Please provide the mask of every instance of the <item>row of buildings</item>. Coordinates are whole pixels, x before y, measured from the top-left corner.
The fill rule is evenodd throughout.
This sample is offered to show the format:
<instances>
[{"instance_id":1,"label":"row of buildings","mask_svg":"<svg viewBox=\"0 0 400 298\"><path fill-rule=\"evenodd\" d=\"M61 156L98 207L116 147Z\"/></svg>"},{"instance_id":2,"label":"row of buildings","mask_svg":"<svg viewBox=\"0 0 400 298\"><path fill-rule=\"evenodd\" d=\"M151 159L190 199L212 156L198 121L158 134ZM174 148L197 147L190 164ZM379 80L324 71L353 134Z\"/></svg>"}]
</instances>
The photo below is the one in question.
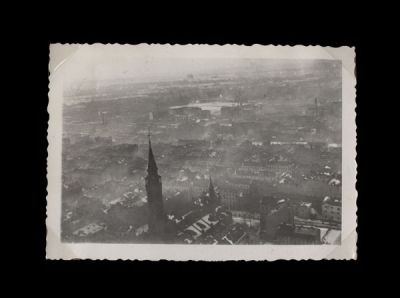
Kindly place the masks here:
<instances>
[{"instance_id":1,"label":"row of buildings","mask_svg":"<svg viewBox=\"0 0 400 298\"><path fill-rule=\"evenodd\" d=\"M210 244L254 244L262 242L273 243L317 244L321 242L321 235L317 227L307 227L295 222L296 217L307 219L313 214L312 203L294 203L289 199L279 199L252 191L257 190L257 185L248 185L238 178L240 183L221 182L221 186L215 187L210 177L206 186L203 180L189 189L167 186L166 191L171 190L192 193L188 201L183 195L178 203L175 197L166 198L163 194L162 183L155 160L150 141L149 148L147 171L147 176L145 180L147 209L143 203L140 207L148 212L141 211L141 221L131 225L127 224L133 216L132 210L120 203L115 204L110 208L106 210L111 221L115 223L121 222L121 217L125 217L125 224L107 224L100 222L91 223L72 232L74 239L98 241L121 239L126 241L165 243ZM248 196L246 201L259 199L261 194L260 202L254 201L258 207L257 212L260 224L258 228L237 226L233 224L232 210L238 209L239 199ZM332 221L340 221L339 217L340 211L334 206L340 205L340 200L326 198L323 202L323 216Z\"/></svg>"}]
</instances>

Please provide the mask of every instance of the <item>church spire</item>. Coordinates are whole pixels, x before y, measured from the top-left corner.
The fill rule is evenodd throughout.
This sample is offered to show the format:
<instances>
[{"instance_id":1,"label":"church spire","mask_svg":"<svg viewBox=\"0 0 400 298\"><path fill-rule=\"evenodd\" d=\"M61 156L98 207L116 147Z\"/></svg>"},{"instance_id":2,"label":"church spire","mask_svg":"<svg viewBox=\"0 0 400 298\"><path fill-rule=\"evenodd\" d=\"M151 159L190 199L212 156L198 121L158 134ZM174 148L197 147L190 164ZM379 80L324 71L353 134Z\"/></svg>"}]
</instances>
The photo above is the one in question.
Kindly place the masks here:
<instances>
[{"instance_id":1,"label":"church spire","mask_svg":"<svg viewBox=\"0 0 400 298\"><path fill-rule=\"evenodd\" d=\"M212 199L216 198L215 197L215 192L211 177L211 175L210 173L209 180L209 197Z\"/></svg>"},{"instance_id":2,"label":"church spire","mask_svg":"<svg viewBox=\"0 0 400 298\"><path fill-rule=\"evenodd\" d=\"M151 145L151 141L150 136L151 138L150 132L150 128L148 132L149 143L149 147L148 162L148 169L147 169L149 176L154 175L158 175L158 169L155 160Z\"/></svg>"},{"instance_id":3,"label":"church spire","mask_svg":"<svg viewBox=\"0 0 400 298\"><path fill-rule=\"evenodd\" d=\"M154 241L161 241L164 234L165 226L165 220L166 220L164 212L163 204L162 187L161 176L158 175L158 169L155 160L151 145L150 134L150 129L148 134L149 140L148 169L147 167L148 174L145 180L145 185L147 194L148 208L148 218L149 234L154 237Z\"/></svg>"}]
</instances>

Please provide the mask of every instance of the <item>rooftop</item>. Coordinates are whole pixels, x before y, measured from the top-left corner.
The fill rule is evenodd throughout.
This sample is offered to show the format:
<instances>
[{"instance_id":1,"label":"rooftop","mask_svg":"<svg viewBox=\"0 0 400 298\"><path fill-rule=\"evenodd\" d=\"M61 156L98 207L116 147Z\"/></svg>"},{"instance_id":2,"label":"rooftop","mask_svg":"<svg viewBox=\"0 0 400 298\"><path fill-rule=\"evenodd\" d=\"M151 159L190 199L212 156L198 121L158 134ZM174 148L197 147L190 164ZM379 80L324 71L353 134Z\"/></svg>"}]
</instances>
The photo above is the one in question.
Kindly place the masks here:
<instances>
[{"instance_id":1,"label":"rooftop","mask_svg":"<svg viewBox=\"0 0 400 298\"><path fill-rule=\"evenodd\" d=\"M327 204L337 206L341 206L342 204L342 200L340 199L328 197L325 197L323 201L323 204Z\"/></svg>"},{"instance_id":2,"label":"rooftop","mask_svg":"<svg viewBox=\"0 0 400 298\"><path fill-rule=\"evenodd\" d=\"M97 232L103 229L104 228L96 223L92 223L88 225L79 229L72 233L75 235L81 236L85 236L96 233Z\"/></svg>"},{"instance_id":3,"label":"rooftop","mask_svg":"<svg viewBox=\"0 0 400 298\"><path fill-rule=\"evenodd\" d=\"M309 235L316 236L320 235L320 230L318 228L308 227L295 226L294 233L296 234L305 235Z\"/></svg>"}]
</instances>

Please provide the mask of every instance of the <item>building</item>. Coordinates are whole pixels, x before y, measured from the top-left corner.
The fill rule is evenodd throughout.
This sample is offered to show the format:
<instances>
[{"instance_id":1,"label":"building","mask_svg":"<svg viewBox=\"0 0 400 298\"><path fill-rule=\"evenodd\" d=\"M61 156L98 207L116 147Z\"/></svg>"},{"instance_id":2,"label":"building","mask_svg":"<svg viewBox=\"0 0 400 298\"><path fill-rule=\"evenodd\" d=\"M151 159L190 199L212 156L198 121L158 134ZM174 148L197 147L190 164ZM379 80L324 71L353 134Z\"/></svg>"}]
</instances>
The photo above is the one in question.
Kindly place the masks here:
<instances>
[{"instance_id":1,"label":"building","mask_svg":"<svg viewBox=\"0 0 400 298\"><path fill-rule=\"evenodd\" d=\"M175 182L169 182L169 183L165 185L164 190L166 190L178 192L186 194L187 194L189 198L191 194L191 189L189 184L185 184L177 182L173 181Z\"/></svg>"},{"instance_id":2,"label":"building","mask_svg":"<svg viewBox=\"0 0 400 298\"><path fill-rule=\"evenodd\" d=\"M240 169L235 172L234 177L240 178L242 179L255 180L266 181L270 182L276 180L276 175L274 172L266 171L260 171L244 170L240 170Z\"/></svg>"},{"instance_id":3,"label":"building","mask_svg":"<svg viewBox=\"0 0 400 298\"><path fill-rule=\"evenodd\" d=\"M290 201L288 198L287 200L283 199L276 201L276 199L272 197L263 197L261 201L260 208L260 228L263 238L272 241L276 239L278 227L282 224L293 224L294 220L292 206Z\"/></svg>"},{"instance_id":4,"label":"building","mask_svg":"<svg viewBox=\"0 0 400 298\"><path fill-rule=\"evenodd\" d=\"M342 212L341 209L342 201L338 199L334 199L330 197L325 197L325 198L322 203L322 219L339 222L341 222L341 216Z\"/></svg>"},{"instance_id":5,"label":"building","mask_svg":"<svg viewBox=\"0 0 400 298\"><path fill-rule=\"evenodd\" d=\"M224 206L228 208L233 209L235 210L239 208L239 203L240 205L239 199L237 193L234 189L224 188L220 188L219 191L221 196L221 200L222 206Z\"/></svg>"},{"instance_id":6,"label":"building","mask_svg":"<svg viewBox=\"0 0 400 298\"><path fill-rule=\"evenodd\" d=\"M168 210L167 218L169 229L172 231L171 236L173 243L192 244L222 244L224 243L221 237L226 236L228 231L232 226L232 213L221 206L221 199L219 193L215 189L211 177L209 180L208 189L192 201L188 203L181 203L179 207L174 210Z\"/></svg>"},{"instance_id":7,"label":"building","mask_svg":"<svg viewBox=\"0 0 400 298\"><path fill-rule=\"evenodd\" d=\"M220 196L217 196L215 192L215 188L212 182L211 175L209 177L209 187L208 189L209 193L209 197L211 201L215 201L219 206L221 202Z\"/></svg>"},{"instance_id":8,"label":"building","mask_svg":"<svg viewBox=\"0 0 400 298\"><path fill-rule=\"evenodd\" d=\"M193 199L201 195L202 193L207 191L207 181L205 180L194 180L193 183L190 188L190 191L192 199Z\"/></svg>"},{"instance_id":9,"label":"building","mask_svg":"<svg viewBox=\"0 0 400 298\"><path fill-rule=\"evenodd\" d=\"M276 235L275 244L284 244L293 245L297 244L300 245L321 244L321 231L319 228L300 226L289 224L282 224L277 228Z\"/></svg>"},{"instance_id":10,"label":"building","mask_svg":"<svg viewBox=\"0 0 400 298\"><path fill-rule=\"evenodd\" d=\"M302 202L298 204L293 206L294 208L294 215L301 218L308 219L310 218L311 210L311 203Z\"/></svg>"},{"instance_id":11,"label":"building","mask_svg":"<svg viewBox=\"0 0 400 298\"><path fill-rule=\"evenodd\" d=\"M191 168L194 164L194 166L209 167L215 166L219 163L220 159L221 158L211 157L187 157L186 156L187 160L185 160L184 167L187 168Z\"/></svg>"},{"instance_id":12,"label":"building","mask_svg":"<svg viewBox=\"0 0 400 298\"><path fill-rule=\"evenodd\" d=\"M74 240L77 242L83 241L84 238L87 241L89 239L93 241L97 240L99 235L102 233L98 233L103 230L103 227L98 224L99 223L94 222L81 228L73 232Z\"/></svg>"},{"instance_id":13,"label":"building","mask_svg":"<svg viewBox=\"0 0 400 298\"><path fill-rule=\"evenodd\" d=\"M150 136L149 134L149 143L148 166L147 170L148 174L145 180L145 185L147 194L148 208L148 231L151 237L157 240L163 237L164 233L166 218L164 213L162 191L162 186L161 177L158 173L158 169L155 160L151 145Z\"/></svg>"},{"instance_id":14,"label":"building","mask_svg":"<svg viewBox=\"0 0 400 298\"><path fill-rule=\"evenodd\" d=\"M252 179L243 178L235 177L230 177L229 179L224 182L220 180L222 182L218 182L221 186L226 185L229 187L236 189L237 192L248 192L249 190L249 186L252 180Z\"/></svg>"},{"instance_id":15,"label":"building","mask_svg":"<svg viewBox=\"0 0 400 298\"><path fill-rule=\"evenodd\" d=\"M275 162L263 163L251 161L246 161L245 163L244 161L240 167L240 170L247 171L267 171L277 173L283 173L281 172L291 173L293 169L293 164L286 162Z\"/></svg>"}]
</instances>

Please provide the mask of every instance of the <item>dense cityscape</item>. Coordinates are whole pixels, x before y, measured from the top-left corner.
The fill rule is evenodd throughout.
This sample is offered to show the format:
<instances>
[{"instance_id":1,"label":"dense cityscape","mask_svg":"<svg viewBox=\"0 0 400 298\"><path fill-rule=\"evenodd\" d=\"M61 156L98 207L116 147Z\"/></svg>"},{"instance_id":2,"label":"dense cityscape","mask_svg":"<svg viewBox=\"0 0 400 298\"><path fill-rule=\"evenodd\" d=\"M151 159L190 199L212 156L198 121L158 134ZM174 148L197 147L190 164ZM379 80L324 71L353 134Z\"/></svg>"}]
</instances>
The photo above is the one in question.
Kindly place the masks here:
<instances>
[{"instance_id":1,"label":"dense cityscape","mask_svg":"<svg viewBox=\"0 0 400 298\"><path fill-rule=\"evenodd\" d=\"M342 216L342 111L341 62L334 60L284 60L271 62L245 59L242 63L228 67L207 69L179 76L141 80L126 79L78 81L65 87L63 113L62 182L62 207L61 234L63 242L207 244L340 244Z\"/></svg>"}]
</instances>

